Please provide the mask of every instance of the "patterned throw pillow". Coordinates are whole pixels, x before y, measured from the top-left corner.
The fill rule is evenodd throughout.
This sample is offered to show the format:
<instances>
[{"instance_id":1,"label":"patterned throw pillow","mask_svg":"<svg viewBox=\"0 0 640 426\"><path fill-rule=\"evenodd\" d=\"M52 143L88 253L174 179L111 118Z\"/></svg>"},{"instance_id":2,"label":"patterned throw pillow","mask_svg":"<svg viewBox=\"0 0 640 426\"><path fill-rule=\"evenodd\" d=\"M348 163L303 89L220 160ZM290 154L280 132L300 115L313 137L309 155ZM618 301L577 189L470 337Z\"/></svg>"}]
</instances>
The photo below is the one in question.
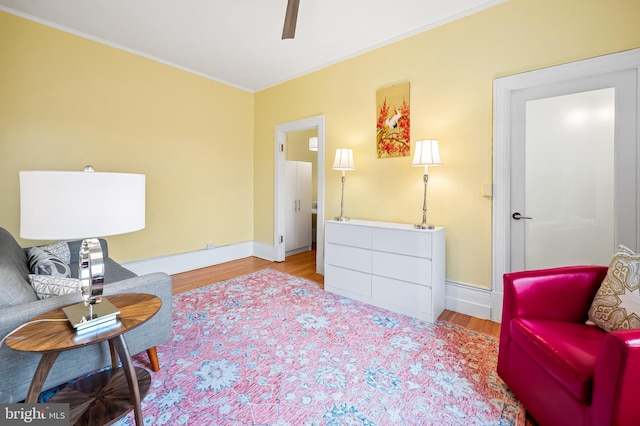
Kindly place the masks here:
<instances>
[{"instance_id":1,"label":"patterned throw pillow","mask_svg":"<svg viewBox=\"0 0 640 426\"><path fill-rule=\"evenodd\" d=\"M39 248L56 256L66 264L70 264L71 260L71 256L69 246L66 241L59 241L59 242L43 246L39 246Z\"/></svg>"},{"instance_id":2,"label":"patterned throw pillow","mask_svg":"<svg viewBox=\"0 0 640 426\"><path fill-rule=\"evenodd\" d=\"M42 275L47 275L63 277L69 277L71 272L69 265L53 254L38 247L32 247L27 251L28 257L29 269L33 274Z\"/></svg>"},{"instance_id":3,"label":"patterned throw pillow","mask_svg":"<svg viewBox=\"0 0 640 426\"><path fill-rule=\"evenodd\" d=\"M41 275L29 274L29 280L39 299L49 298L49 297L75 293L80 291L81 280L73 278L57 277L46 275Z\"/></svg>"},{"instance_id":4,"label":"patterned throw pillow","mask_svg":"<svg viewBox=\"0 0 640 426\"><path fill-rule=\"evenodd\" d=\"M606 276L601 285L592 303L589 313L589 320L606 331L640 328L640 254L635 253L627 247L620 245L611 262Z\"/></svg>"}]
</instances>

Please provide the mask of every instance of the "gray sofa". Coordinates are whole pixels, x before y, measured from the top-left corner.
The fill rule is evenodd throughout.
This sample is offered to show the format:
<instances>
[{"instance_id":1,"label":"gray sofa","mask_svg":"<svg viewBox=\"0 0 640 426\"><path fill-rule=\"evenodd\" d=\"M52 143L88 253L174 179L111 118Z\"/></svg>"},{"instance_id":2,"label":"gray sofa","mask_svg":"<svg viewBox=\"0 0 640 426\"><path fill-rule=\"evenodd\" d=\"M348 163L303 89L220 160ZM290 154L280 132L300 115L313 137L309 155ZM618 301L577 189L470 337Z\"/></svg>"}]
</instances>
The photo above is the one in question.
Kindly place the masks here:
<instances>
[{"instance_id":1,"label":"gray sofa","mask_svg":"<svg viewBox=\"0 0 640 426\"><path fill-rule=\"evenodd\" d=\"M0 339L31 319L50 310L82 301L78 293L38 299L28 280L29 269L26 249L21 248L9 232L0 227ZM102 246L105 266L105 278L104 295L127 293L149 293L158 296L162 301L162 306L159 312L146 323L126 333L125 338L132 355L147 350L150 356L155 355L155 346L165 343L169 339L172 322L172 282L169 274L159 273L137 276L108 257L108 249L106 241L100 240ZM42 389L49 389L89 372L111 365L110 351L107 342L61 353L52 368ZM10 393L15 401L22 401L26 396L41 354L15 351L2 344L0 348L0 392ZM76 278L80 241L69 242L71 258L71 276Z\"/></svg>"}]
</instances>

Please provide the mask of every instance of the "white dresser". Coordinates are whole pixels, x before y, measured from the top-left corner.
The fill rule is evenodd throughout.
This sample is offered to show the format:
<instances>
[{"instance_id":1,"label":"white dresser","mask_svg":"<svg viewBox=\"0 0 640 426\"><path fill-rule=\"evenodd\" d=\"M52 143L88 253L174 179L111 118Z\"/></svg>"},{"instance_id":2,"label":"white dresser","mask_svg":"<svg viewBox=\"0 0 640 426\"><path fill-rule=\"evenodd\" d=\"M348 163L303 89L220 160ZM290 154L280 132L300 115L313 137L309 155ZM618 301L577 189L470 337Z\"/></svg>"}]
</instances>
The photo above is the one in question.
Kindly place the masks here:
<instances>
[{"instance_id":1,"label":"white dresser","mask_svg":"<svg viewBox=\"0 0 640 426\"><path fill-rule=\"evenodd\" d=\"M437 228L430 230L415 229L413 225L359 220L341 222L329 220L325 225L325 273L324 286L325 290L427 321L434 322L445 308L445 228Z\"/></svg>"}]
</instances>

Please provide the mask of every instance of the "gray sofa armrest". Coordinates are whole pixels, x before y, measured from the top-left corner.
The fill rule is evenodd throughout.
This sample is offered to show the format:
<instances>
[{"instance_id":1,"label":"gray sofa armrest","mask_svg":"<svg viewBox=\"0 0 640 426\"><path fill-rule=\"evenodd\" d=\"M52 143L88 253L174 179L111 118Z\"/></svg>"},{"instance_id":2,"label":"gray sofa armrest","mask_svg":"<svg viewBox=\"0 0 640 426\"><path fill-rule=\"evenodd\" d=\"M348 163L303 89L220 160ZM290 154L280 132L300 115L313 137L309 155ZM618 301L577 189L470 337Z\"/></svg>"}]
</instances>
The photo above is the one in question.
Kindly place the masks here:
<instances>
[{"instance_id":1,"label":"gray sofa armrest","mask_svg":"<svg viewBox=\"0 0 640 426\"><path fill-rule=\"evenodd\" d=\"M128 293L147 293L157 295L162 301L162 308L148 322L126 333L125 337L129 350L132 355L166 342L171 334L172 314L172 284L170 275L162 273L154 273L107 284L104 288L104 295ZM48 389L66 382L83 374L110 365L110 354L107 342L63 352L56 361L42 389ZM19 401L25 398L41 354L15 351L3 344L0 348L0 390L12 394L15 400ZM14 329L30 320L34 317L54 309L81 301L79 293L40 300L6 308L0 310L0 338L3 338Z\"/></svg>"}]
</instances>

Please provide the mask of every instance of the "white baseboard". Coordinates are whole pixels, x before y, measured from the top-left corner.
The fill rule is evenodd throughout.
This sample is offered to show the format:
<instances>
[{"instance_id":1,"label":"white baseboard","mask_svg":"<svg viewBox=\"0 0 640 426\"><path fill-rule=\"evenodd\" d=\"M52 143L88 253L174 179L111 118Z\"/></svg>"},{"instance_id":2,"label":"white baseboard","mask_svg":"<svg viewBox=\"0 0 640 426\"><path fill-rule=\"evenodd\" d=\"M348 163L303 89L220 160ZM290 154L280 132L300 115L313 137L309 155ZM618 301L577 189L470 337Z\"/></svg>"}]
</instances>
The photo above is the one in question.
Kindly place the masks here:
<instances>
[{"instance_id":1,"label":"white baseboard","mask_svg":"<svg viewBox=\"0 0 640 426\"><path fill-rule=\"evenodd\" d=\"M253 242L253 256L266 260L274 262L275 258L275 247L271 245L257 242Z\"/></svg>"},{"instance_id":2,"label":"white baseboard","mask_svg":"<svg viewBox=\"0 0 640 426\"><path fill-rule=\"evenodd\" d=\"M275 260L275 247L271 245L257 242L245 242L226 246L222 246L211 249L146 259L122 264L125 267L138 275L142 275L155 272L164 272L170 275L210 266L252 256L271 261ZM446 281L446 302L445 307L449 310L483 319L492 319L492 290L481 288L467 284Z\"/></svg>"},{"instance_id":3,"label":"white baseboard","mask_svg":"<svg viewBox=\"0 0 640 426\"><path fill-rule=\"evenodd\" d=\"M145 259L138 261L123 263L123 266L138 275L142 275L155 272L164 272L170 275L219 264L247 257L254 256L254 242L244 242L225 246L220 246L213 249L200 250L191 252Z\"/></svg>"},{"instance_id":4,"label":"white baseboard","mask_svg":"<svg viewBox=\"0 0 640 426\"><path fill-rule=\"evenodd\" d=\"M483 319L491 319L492 307L492 294L491 290L477 287L467 284L463 284L454 282L446 281L446 302L445 307L449 310Z\"/></svg>"}]
</instances>

